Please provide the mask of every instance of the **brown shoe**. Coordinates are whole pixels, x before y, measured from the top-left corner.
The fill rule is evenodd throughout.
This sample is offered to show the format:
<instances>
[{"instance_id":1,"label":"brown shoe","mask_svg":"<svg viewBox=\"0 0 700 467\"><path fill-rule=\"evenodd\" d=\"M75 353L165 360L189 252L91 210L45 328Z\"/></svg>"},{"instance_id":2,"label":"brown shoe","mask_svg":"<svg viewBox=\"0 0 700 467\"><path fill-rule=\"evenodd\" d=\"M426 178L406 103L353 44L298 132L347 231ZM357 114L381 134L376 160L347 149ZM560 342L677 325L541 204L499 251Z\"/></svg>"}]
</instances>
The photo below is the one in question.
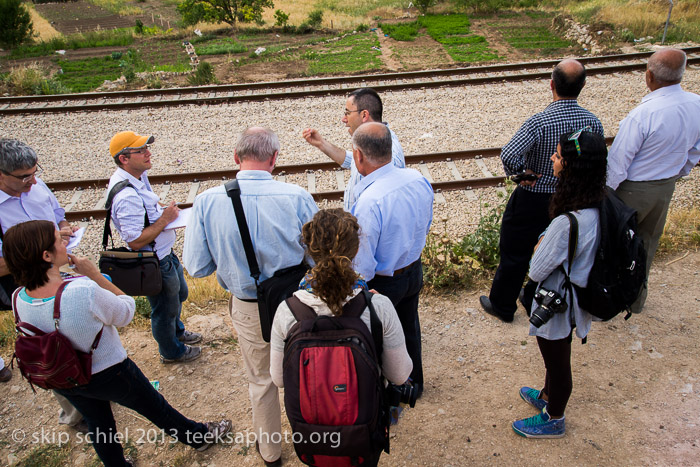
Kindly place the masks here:
<instances>
[{"instance_id":1,"label":"brown shoe","mask_svg":"<svg viewBox=\"0 0 700 467\"><path fill-rule=\"evenodd\" d=\"M12 377L12 373L10 369L6 367L4 367L0 372L0 382L6 382L10 381Z\"/></svg>"}]
</instances>

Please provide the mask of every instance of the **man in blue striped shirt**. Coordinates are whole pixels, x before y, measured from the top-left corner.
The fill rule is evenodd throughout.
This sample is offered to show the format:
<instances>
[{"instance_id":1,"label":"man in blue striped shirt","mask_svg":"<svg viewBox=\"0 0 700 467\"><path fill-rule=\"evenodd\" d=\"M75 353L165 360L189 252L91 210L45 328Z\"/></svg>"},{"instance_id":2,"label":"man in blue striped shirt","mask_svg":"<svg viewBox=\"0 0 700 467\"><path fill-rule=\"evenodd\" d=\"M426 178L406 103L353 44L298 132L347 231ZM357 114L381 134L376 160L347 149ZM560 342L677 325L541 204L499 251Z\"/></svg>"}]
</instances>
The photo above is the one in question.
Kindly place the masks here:
<instances>
[{"instance_id":1,"label":"man in blue striped shirt","mask_svg":"<svg viewBox=\"0 0 700 467\"><path fill-rule=\"evenodd\" d=\"M357 185L357 200L351 209L361 228L360 247L353 266L368 282L369 287L390 298L396 310L404 332L407 349L413 363L411 378L418 397L423 393L423 382L421 338L418 310L419 293L423 285L422 268L420 258L432 220L433 191L429 182L416 170L396 167L392 164L390 130L382 123L370 122L360 126L353 135L353 155L357 169L363 177Z\"/></svg>"},{"instance_id":2,"label":"man in blue striped shirt","mask_svg":"<svg viewBox=\"0 0 700 467\"><path fill-rule=\"evenodd\" d=\"M603 135L603 128L598 118L589 111L578 105L577 98L585 84L585 69L581 63L573 59L562 60L554 69L550 86L554 100L545 110L532 116L524 123L511 140L502 150L501 157L506 175L512 175L523 172L536 175L536 180L520 182L510 197L502 219L500 242L500 262L494 278L489 296L480 296L480 303L486 312L506 322L513 322L518 299L527 273L530 259L539 236L549 224L549 200L556 187L557 180L553 173L550 157L556 150L560 135L590 126L593 132ZM536 283L528 283L523 291L521 300L528 313L534 296Z\"/></svg>"}]
</instances>

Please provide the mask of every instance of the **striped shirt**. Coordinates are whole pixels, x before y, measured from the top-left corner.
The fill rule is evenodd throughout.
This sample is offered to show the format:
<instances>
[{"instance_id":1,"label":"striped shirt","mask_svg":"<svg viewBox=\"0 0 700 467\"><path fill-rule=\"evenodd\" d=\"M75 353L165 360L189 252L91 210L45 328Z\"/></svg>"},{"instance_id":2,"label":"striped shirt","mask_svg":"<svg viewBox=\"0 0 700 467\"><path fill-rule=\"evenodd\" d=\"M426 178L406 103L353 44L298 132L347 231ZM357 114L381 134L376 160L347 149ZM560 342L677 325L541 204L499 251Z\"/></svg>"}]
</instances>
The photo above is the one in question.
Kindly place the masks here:
<instances>
[{"instance_id":1,"label":"striped shirt","mask_svg":"<svg viewBox=\"0 0 700 467\"><path fill-rule=\"evenodd\" d=\"M506 175L512 175L528 169L542 176L534 186L525 186L524 189L534 192L543 193L553 193L556 187L557 179L554 175L550 158L556 151L557 145L562 134L573 132L590 125L593 131L603 136L603 127L598 118L589 111L579 106L575 99L564 99L553 102L543 111L528 118L506 146L502 148L501 157Z\"/></svg>"}]
</instances>

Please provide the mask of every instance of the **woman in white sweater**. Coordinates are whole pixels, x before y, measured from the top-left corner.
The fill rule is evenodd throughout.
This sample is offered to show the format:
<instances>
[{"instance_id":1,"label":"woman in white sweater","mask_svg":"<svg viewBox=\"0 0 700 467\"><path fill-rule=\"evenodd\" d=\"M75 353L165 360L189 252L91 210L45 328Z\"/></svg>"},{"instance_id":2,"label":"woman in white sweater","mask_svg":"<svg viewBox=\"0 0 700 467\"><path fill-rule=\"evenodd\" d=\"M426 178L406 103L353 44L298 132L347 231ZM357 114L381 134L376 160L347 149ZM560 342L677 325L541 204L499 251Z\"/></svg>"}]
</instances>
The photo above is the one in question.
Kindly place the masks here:
<instances>
[{"instance_id":1,"label":"woman in white sweater","mask_svg":"<svg viewBox=\"0 0 700 467\"><path fill-rule=\"evenodd\" d=\"M554 438L563 437L565 433L565 409L572 391L572 377L570 360L572 336L574 330L579 338L584 339L591 327L592 315L578 305L575 289L572 296L566 291L564 270L569 268L568 256L570 223L565 213L571 212L578 221L578 240L570 271L571 282L581 287L586 287L600 238L599 215L598 207L605 196L605 188L607 164L607 150L604 138L587 127L579 131L561 136L557 151L552 157L554 175L559 179L556 191L550 202L550 216L552 220L535 249L530 265L529 277L541 288L558 293L567 303L566 309L551 316L544 324L538 319L531 317L530 335L536 336L546 371L543 388L539 390L531 387L520 388L520 397L540 411L537 415L513 422L512 427L517 434L530 438ZM533 302L533 312L537 309L538 303Z\"/></svg>"},{"instance_id":2,"label":"woman in white sweater","mask_svg":"<svg viewBox=\"0 0 700 467\"><path fill-rule=\"evenodd\" d=\"M352 261L359 249L359 226L355 217L342 209L330 209L317 212L313 219L302 227L302 239L308 254L313 260L315 265L303 280L299 290L293 294L303 303L311 307L318 315L337 316L341 315L343 305L360 293L363 288L367 288L365 281L352 268ZM412 369L412 362L406 350L405 339L400 322L391 301L381 294L373 294L372 303L383 328L383 352L381 366L383 375L393 384L403 384L408 378ZM285 302L282 302L276 312L271 335L271 373L273 381L278 387L283 387L283 370L282 365L285 341L291 328L297 322ZM366 308L361 316L362 321L371 329L369 308Z\"/></svg>"},{"instance_id":3,"label":"woman in white sweater","mask_svg":"<svg viewBox=\"0 0 700 467\"><path fill-rule=\"evenodd\" d=\"M54 331L53 309L56 294L63 282L58 268L69 263L76 272L87 277L73 280L64 286L60 299L59 332L69 339L74 348L88 353L96 336L102 328L102 335L92 357L92 375L89 383L69 389L56 390L77 408L87 422L92 443L101 461L108 467L132 465L125 459L110 404L110 400L131 409L146 417L170 436L199 450L204 450L231 428L230 420L201 424L185 417L172 407L153 387L137 366L128 358L116 328L126 326L133 318L135 307L134 299L124 293L101 274L91 260L66 253L66 243L51 221L29 221L12 227L4 233L3 256L16 282L22 286L15 294L16 311L21 321L28 323L47 333Z\"/></svg>"}]
</instances>

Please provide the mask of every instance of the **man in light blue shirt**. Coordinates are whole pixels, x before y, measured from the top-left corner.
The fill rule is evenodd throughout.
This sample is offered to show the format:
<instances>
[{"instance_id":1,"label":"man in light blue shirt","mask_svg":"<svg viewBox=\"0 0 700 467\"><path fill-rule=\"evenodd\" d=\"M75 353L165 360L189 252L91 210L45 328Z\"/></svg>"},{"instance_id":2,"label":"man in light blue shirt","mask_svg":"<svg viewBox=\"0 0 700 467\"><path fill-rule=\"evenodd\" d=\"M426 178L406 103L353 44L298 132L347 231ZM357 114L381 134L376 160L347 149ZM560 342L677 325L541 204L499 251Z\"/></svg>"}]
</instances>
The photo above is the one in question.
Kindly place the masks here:
<instances>
[{"instance_id":1,"label":"man in light blue shirt","mask_svg":"<svg viewBox=\"0 0 700 467\"><path fill-rule=\"evenodd\" d=\"M367 122L382 122L383 105L380 96L372 88L362 88L351 92L347 99L344 116L341 120L347 127L351 136L361 124ZM351 170L350 178L345 188L344 197L344 210L350 211L358 196L357 185L363 177L358 171L353 159L353 151L346 151L325 140L316 130L311 128L303 130L303 136L307 142L322 151L343 168ZM401 168L405 167L405 160L403 150L395 133L389 129L392 143L391 150L392 162L397 167Z\"/></svg>"},{"instance_id":2,"label":"man in light blue shirt","mask_svg":"<svg viewBox=\"0 0 700 467\"><path fill-rule=\"evenodd\" d=\"M227 194L223 185L205 191L196 197L191 218L186 230L183 259L186 268L192 277L204 277L216 272L218 283L232 294L229 304L229 310L238 335L238 340L247 372L255 433L267 433L258 439L259 453L267 465L277 465L281 455L281 444L271 435L281 432L281 414L278 391L270 376L270 345L264 341L261 333L255 282L251 276L231 200ZM300 264L305 254L301 242L301 228L318 210L312 196L299 186L275 181L271 174L276 162L279 150L279 142L276 134L267 128L253 127L243 131L236 146L233 159L241 167L236 177L239 182L242 203L258 265L261 271L260 282L271 277L276 270Z\"/></svg>"},{"instance_id":3,"label":"man in light blue shirt","mask_svg":"<svg viewBox=\"0 0 700 467\"><path fill-rule=\"evenodd\" d=\"M392 164L390 130L381 123L370 122L360 125L353 135L353 156L358 171L363 177L356 186L357 200L352 208L352 213L357 217L361 230L360 247L354 262L355 270L367 280L369 287L390 298L396 309L406 338L407 350L413 362L411 378L418 396L422 394L424 381L422 367L420 327L418 312L418 301L423 282L420 258L432 220L433 191L429 182L418 172L412 169L398 168Z\"/></svg>"},{"instance_id":4,"label":"man in light blue shirt","mask_svg":"<svg viewBox=\"0 0 700 467\"><path fill-rule=\"evenodd\" d=\"M666 217L677 179L690 173L700 159L700 96L682 90L680 84L686 65L686 53L679 49L667 48L655 52L649 59L645 77L647 86L652 91L643 98L641 104L622 120L617 135L609 152L607 183L625 203L636 210L640 233L647 249L647 277L665 224ZM638 300L632 305L632 312L640 313L645 303L647 289L644 288Z\"/></svg>"}]
</instances>

